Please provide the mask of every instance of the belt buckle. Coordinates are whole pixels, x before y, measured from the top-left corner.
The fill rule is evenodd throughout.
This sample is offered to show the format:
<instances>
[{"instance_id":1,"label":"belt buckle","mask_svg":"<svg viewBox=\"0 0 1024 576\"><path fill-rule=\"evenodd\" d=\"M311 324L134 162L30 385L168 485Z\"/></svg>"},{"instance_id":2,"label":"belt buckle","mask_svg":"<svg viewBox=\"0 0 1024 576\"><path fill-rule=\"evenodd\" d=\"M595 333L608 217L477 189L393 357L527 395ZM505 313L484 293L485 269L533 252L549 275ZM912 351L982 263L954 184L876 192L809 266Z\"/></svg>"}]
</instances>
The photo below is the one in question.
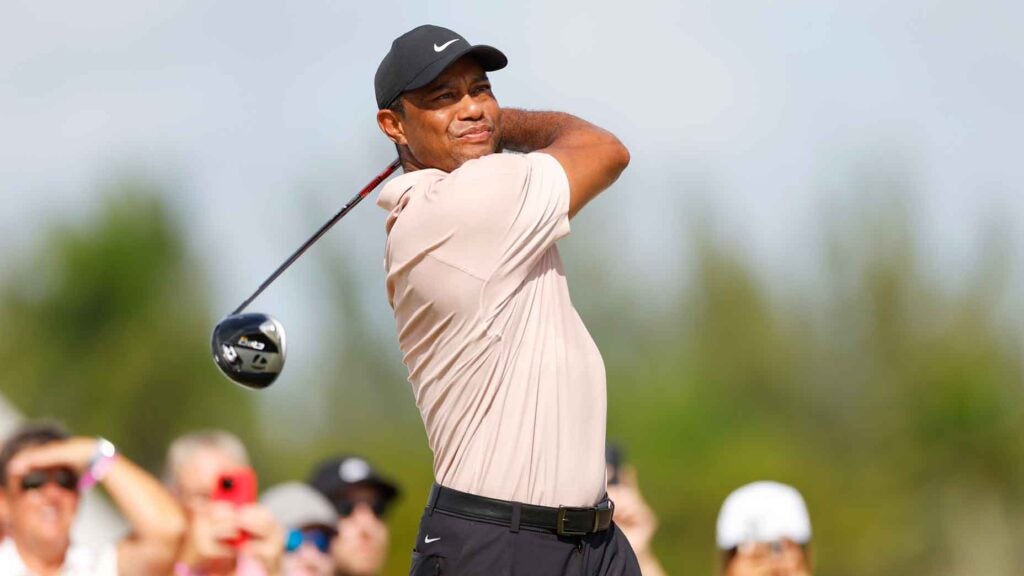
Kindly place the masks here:
<instances>
[{"instance_id":1,"label":"belt buckle","mask_svg":"<svg viewBox=\"0 0 1024 576\"><path fill-rule=\"evenodd\" d=\"M566 514L569 512L586 512L595 510L589 507L568 507L560 506L558 509L556 531L557 535L562 536L585 536L591 532L584 530L585 531L566 530L564 525L567 519ZM595 513L595 527L597 523L597 516Z\"/></svg>"}]
</instances>

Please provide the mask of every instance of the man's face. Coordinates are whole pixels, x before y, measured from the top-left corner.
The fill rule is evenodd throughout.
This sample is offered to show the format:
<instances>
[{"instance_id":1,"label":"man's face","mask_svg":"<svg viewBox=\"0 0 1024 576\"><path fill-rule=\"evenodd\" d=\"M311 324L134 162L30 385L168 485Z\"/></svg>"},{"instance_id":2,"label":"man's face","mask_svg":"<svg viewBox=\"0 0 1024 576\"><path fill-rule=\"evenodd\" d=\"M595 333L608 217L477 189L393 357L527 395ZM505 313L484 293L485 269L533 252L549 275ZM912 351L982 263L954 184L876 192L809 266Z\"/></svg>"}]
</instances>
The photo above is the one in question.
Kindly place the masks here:
<instances>
[{"instance_id":1,"label":"man's face","mask_svg":"<svg viewBox=\"0 0 1024 576\"><path fill-rule=\"evenodd\" d=\"M310 543L304 543L297 550L284 554L282 558L281 571L282 576L332 576L334 572L334 562L332 556L322 552L314 545Z\"/></svg>"},{"instance_id":2,"label":"man's face","mask_svg":"<svg viewBox=\"0 0 1024 576\"><path fill-rule=\"evenodd\" d=\"M29 489L22 487L22 478L8 478L7 483L0 492L0 500L4 509L3 515L8 522L9 534L20 540L46 546L67 546L69 542L69 534L76 515L79 498L78 493L74 486L74 474L66 468L47 468L30 471L25 477L33 476L46 479L37 487ZM63 487L56 481L61 477L66 484L72 484L72 487Z\"/></svg>"},{"instance_id":3,"label":"man's face","mask_svg":"<svg viewBox=\"0 0 1024 576\"><path fill-rule=\"evenodd\" d=\"M774 543L753 543L743 545L737 553L729 562L724 572L725 576L810 576L809 564L804 550L800 545L788 540L784 540Z\"/></svg>"},{"instance_id":4,"label":"man's face","mask_svg":"<svg viewBox=\"0 0 1024 576\"><path fill-rule=\"evenodd\" d=\"M339 519L337 525L338 533L332 543L331 551L338 573L348 576L373 576L381 573L387 553L389 541L389 531L382 519L377 517L374 511L374 504L380 502L381 495L377 489L371 486L353 486L347 490L343 500L351 505L351 513Z\"/></svg>"},{"instance_id":5,"label":"man's face","mask_svg":"<svg viewBox=\"0 0 1024 576\"><path fill-rule=\"evenodd\" d=\"M199 509L203 509L208 502L219 477L227 472L245 465L227 453L214 447L204 447L196 450L180 468L177 472L174 482L173 490L179 501L190 516Z\"/></svg>"},{"instance_id":6,"label":"man's face","mask_svg":"<svg viewBox=\"0 0 1024 576\"><path fill-rule=\"evenodd\" d=\"M428 86L402 94L403 114L385 110L378 113L378 121L384 130L397 144L407 146L413 163L419 168L437 168L450 173L467 161L496 152L499 146L501 110L492 92L490 83L483 68L472 56L464 56L451 65Z\"/></svg>"}]
</instances>

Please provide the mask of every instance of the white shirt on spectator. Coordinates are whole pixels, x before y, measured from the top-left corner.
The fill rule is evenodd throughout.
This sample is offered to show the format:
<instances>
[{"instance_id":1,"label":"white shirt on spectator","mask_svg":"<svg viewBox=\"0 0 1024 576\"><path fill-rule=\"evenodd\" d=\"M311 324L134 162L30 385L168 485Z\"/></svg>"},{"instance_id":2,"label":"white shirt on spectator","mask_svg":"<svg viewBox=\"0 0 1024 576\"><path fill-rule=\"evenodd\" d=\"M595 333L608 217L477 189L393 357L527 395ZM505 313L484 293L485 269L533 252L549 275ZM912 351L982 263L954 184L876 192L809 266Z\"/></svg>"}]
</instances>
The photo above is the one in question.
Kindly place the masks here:
<instances>
[{"instance_id":1,"label":"white shirt on spectator","mask_svg":"<svg viewBox=\"0 0 1024 576\"><path fill-rule=\"evenodd\" d=\"M64 564L60 572L60 576L118 576L116 547L111 544L98 549L87 546L73 544L67 552ZM8 537L0 545L0 575L7 576L35 576L24 564L19 554L12 538Z\"/></svg>"}]
</instances>

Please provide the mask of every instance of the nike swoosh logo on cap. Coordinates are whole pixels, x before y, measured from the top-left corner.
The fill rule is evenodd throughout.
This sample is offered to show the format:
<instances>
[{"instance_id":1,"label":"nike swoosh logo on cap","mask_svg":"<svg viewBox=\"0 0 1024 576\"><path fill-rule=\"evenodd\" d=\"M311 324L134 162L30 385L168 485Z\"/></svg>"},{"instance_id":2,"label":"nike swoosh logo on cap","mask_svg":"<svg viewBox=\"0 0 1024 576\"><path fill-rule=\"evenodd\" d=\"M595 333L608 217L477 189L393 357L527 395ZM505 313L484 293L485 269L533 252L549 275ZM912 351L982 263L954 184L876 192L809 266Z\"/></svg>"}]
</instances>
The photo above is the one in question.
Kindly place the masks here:
<instances>
[{"instance_id":1,"label":"nike swoosh logo on cap","mask_svg":"<svg viewBox=\"0 0 1024 576\"><path fill-rule=\"evenodd\" d=\"M441 539L441 537L437 537L432 539L428 536L430 535L425 535L424 543L428 544L437 541Z\"/></svg>"},{"instance_id":2,"label":"nike swoosh logo on cap","mask_svg":"<svg viewBox=\"0 0 1024 576\"><path fill-rule=\"evenodd\" d=\"M439 53L443 51L450 45L460 39L456 38L445 43L440 46L434 43L433 47L434 51Z\"/></svg>"}]
</instances>

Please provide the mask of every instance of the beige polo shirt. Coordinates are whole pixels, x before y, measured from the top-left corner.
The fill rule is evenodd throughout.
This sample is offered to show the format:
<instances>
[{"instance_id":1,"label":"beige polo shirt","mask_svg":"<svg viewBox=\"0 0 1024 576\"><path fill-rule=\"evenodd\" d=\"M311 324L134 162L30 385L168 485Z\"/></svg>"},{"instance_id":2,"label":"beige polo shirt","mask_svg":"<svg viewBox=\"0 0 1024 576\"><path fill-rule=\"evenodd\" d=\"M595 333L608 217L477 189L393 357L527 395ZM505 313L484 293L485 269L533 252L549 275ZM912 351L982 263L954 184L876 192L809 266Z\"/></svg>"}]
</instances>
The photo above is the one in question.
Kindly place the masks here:
<instances>
[{"instance_id":1,"label":"beige polo shirt","mask_svg":"<svg viewBox=\"0 0 1024 576\"><path fill-rule=\"evenodd\" d=\"M398 340L434 458L434 478L445 487L489 497L548 506L585 506L595 504L605 493L606 386L603 359L572 304L556 242L569 234L569 188L566 174L556 159L542 152L525 155L494 154L468 162L449 174L433 168L404 174L385 185L377 203L388 212L385 262L387 294L395 315Z\"/></svg>"}]
</instances>

